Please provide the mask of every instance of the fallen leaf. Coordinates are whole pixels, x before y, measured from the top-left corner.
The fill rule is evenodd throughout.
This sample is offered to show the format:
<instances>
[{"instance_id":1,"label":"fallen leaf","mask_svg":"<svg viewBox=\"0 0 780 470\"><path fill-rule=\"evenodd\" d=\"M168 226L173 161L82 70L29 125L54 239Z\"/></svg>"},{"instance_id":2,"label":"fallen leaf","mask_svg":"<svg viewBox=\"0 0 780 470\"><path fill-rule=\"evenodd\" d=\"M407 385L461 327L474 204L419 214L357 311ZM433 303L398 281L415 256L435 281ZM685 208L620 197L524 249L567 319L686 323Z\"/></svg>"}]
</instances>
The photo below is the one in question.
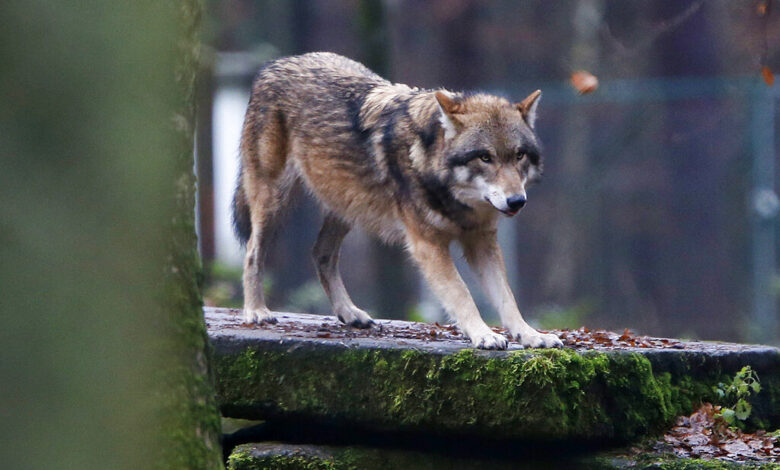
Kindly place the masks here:
<instances>
[{"instance_id":1,"label":"fallen leaf","mask_svg":"<svg viewBox=\"0 0 780 470\"><path fill-rule=\"evenodd\" d=\"M710 445L701 445L699 446L693 446L691 449L691 455L698 457L705 457L705 456L709 457L714 456L719 454L719 450L717 447Z\"/></svg>"},{"instance_id":2,"label":"fallen leaf","mask_svg":"<svg viewBox=\"0 0 780 470\"><path fill-rule=\"evenodd\" d=\"M571 76L570 81L573 87L582 95L592 93L597 89L599 84L597 77L589 72L582 70L574 72Z\"/></svg>"},{"instance_id":3,"label":"fallen leaf","mask_svg":"<svg viewBox=\"0 0 780 470\"><path fill-rule=\"evenodd\" d=\"M678 446L682 443L679 439L674 436L668 434L663 436L664 441L675 446Z\"/></svg>"},{"instance_id":4,"label":"fallen leaf","mask_svg":"<svg viewBox=\"0 0 780 470\"><path fill-rule=\"evenodd\" d=\"M752 449L756 450L761 449L765 447L765 443L762 441L758 439L752 439L747 442L747 445Z\"/></svg>"},{"instance_id":5,"label":"fallen leaf","mask_svg":"<svg viewBox=\"0 0 780 470\"><path fill-rule=\"evenodd\" d=\"M688 445L692 447L703 446L709 442L709 438L701 434L693 434L683 438L683 442Z\"/></svg>"},{"instance_id":6,"label":"fallen leaf","mask_svg":"<svg viewBox=\"0 0 780 470\"><path fill-rule=\"evenodd\" d=\"M772 71L767 65L763 66L761 72L763 79L768 86L773 86L774 82L774 76Z\"/></svg>"},{"instance_id":7,"label":"fallen leaf","mask_svg":"<svg viewBox=\"0 0 780 470\"><path fill-rule=\"evenodd\" d=\"M730 454L737 455L746 455L751 453L750 447L741 440L733 440L721 445L722 449Z\"/></svg>"}]
</instances>

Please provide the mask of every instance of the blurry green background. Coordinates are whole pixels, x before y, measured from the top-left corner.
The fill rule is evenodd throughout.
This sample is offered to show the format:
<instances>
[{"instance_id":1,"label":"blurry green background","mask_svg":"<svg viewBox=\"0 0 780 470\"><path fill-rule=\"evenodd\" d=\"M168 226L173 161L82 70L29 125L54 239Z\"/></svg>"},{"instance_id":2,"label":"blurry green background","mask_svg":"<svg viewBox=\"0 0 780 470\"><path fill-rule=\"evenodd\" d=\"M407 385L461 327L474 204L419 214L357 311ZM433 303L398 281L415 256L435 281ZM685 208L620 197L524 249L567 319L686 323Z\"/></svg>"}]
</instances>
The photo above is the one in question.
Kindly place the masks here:
<instances>
[{"instance_id":1,"label":"blurry green background","mask_svg":"<svg viewBox=\"0 0 780 470\"><path fill-rule=\"evenodd\" d=\"M194 122L192 93L199 51L200 3L194 0L167 2L69 1L7 1L0 3L0 291L0 466L4 469L89 469L220 468L219 419L208 379L204 329L198 285L200 268L194 229Z\"/></svg>"}]
</instances>

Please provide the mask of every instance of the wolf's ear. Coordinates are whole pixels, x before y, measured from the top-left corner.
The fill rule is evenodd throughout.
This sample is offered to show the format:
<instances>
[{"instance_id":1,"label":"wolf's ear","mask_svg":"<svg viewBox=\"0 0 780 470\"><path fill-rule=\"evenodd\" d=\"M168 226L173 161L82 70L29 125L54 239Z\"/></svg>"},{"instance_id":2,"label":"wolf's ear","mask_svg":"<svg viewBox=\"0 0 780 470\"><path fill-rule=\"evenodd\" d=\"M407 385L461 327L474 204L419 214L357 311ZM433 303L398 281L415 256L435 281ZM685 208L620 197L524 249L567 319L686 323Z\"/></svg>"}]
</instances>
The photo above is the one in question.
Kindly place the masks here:
<instances>
[{"instance_id":1,"label":"wolf's ear","mask_svg":"<svg viewBox=\"0 0 780 470\"><path fill-rule=\"evenodd\" d=\"M439 105L440 117L440 121L445 131L445 138L449 139L455 135L462 125L455 116L464 112L463 106L457 99L447 92L443 91L435 91L435 97Z\"/></svg>"},{"instance_id":2,"label":"wolf's ear","mask_svg":"<svg viewBox=\"0 0 780 470\"><path fill-rule=\"evenodd\" d=\"M542 93L541 90L536 90L523 100L515 105L522 115L527 124L533 129L535 124L537 107Z\"/></svg>"}]
</instances>

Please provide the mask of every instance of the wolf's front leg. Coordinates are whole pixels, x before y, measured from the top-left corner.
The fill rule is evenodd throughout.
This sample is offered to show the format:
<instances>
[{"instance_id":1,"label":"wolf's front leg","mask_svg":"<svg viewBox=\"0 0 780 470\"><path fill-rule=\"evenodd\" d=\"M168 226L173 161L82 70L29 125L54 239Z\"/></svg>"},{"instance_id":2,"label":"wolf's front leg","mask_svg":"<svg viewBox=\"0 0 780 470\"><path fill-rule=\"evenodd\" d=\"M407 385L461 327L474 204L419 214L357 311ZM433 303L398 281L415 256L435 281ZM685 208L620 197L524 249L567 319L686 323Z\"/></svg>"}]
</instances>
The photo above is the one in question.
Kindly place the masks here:
<instances>
[{"instance_id":1,"label":"wolf's front leg","mask_svg":"<svg viewBox=\"0 0 780 470\"><path fill-rule=\"evenodd\" d=\"M523 346L537 348L562 347L562 342L558 337L552 334L544 334L537 331L527 324L520 313L508 282L503 256L494 231L481 233L467 238L462 241L466 257L470 265L477 275L483 290L500 316L503 324L509 331L512 337L517 339Z\"/></svg>"},{"instance_id":2,"label":"wolf's front leg","mask_svg":"<svg viewBox=\"0 0 780 470\"><path fill-rule=\"evenodd\" d=\"M412 255L434 293L443 305L448 314L455 318L460 328L471 341L475 347L483 349L507 349L508 341L504 336L494 333L481 318L477 308L466 286L453 263L447 243L428 240L424 238L410 234L408 238L409 247Z\"/></svg>"}]
</instances>

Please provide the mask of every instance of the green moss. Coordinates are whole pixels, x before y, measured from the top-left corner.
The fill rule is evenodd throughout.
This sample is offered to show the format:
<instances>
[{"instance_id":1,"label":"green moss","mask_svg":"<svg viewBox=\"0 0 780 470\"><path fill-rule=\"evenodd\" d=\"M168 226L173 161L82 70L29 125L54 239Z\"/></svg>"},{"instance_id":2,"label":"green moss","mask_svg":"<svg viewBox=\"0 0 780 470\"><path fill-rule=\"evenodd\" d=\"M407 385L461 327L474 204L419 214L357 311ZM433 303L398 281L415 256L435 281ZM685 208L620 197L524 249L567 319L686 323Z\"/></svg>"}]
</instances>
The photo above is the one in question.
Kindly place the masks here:
<instances>
[{"instance_id":1,"label":"green moss","mask_svg":"<svg viewBox=\"0 0 780 470\"><path fill-rule=\"evenodd\" d=\"M252 349L217 358L218 396L226 413L247 418L263 418L267 413L292 412L298 414L346 419L376 428L411 428L441 432L469 433L506 438L558 439L575 438L627 440L661 429L678 415L690 412L696 403L711 392L712 381L699 381L690 377L674 379L670 374L654 375L651 364L644 356L634 353L575 352L570 350L520 351L496 358L471 349L448 355L435 355L413 350L334 350L323 353L301 348L293 351L263 351Z\"/></svg>"},{"instance_id":2,"label":"green moss","mask_svg":"<svg viewBox=\"0 0 780 470\"><path fill-rule=\"evenodd\" d=\"M281 455L258 458L248 458L242 457L235 459L231 456L228 463L228 468L232 470L336 470L346 470L347 468L330 461L300 456L290 456Z\"/></svg>"},{"instance_id":3,"label":"green moss","mask_svg":"<svg viewBox=\"0 0 780 470\"><path fill-rule=\"evenodd\" d=\"M365 470L437 470L446 468L452 470L470 470L476 468L490 468L496 470L535 470L539 468L579 468L579 460L565 460L559 455L552 460L531 459L497 458L486 455L454 455L448 453L390 448L375 448L356 446L339 447L316 445L298 445L269 443L241 445L230 456L228 463L228 470L290 469Z\"/></svg>"},{"instance_id":4,"label":"green moss","mask_svg":"<svg viewBox=\"0 0 780 470\"><path fill-rule=\"evenodd\" d=\"M476 468L490 468L496 470L535 470L541 468L575 468L585 470L626 470L633 469L692 470L696 469L713 470L744 469L764 469L777 468L777 464L736 463L713 460L690 459L678 458L670 454L625 455L617 452L587 456L566 456L565 452L555 455L527 455L523 457L492 457L488 455L452 455L447 453L427 452L411 450L353 446L341 447L266 443L262 444L250 444L239 446L228 459L228 470L280 470L293 469L316 470L355 470L359 469L382 470L436 470L444 468L455 470L464 470Z\"/></svg>"},{"instance_id":5,"label":"green moss","mask_svg":"<svg viewBox=\"0 0 780 470\"><path fill-rule=\"evenodd\" d=\"M663 461L653 463L649 468L664 470L715 470L738 469L745 469L744 465L723 462L719 461L696 459L675 459L671 460ZM749 467L752 468L774 468L767 466L763 466L761 467Z\"/></svg>"},{"instance_id":6,"label":"green moss","mask_svg":"<svg viewBox=\"0 0 780 470\"><path fill-rule=\"evenodd\" d=\"M249 450L244 448L239 447L234 449L228 458L227 464L229 469L235 469L235 470L252 468L250 466L254 460Z\"/></svg>"},{"instance_id":7,"label":"green moss","mask_svg":"<svg viewBox=\"0 0 780 470\"><path fill-rule=\"evenodd\" d=\"M637 459L634 465L622 468L637 469L683 470L721 470L752 469L756 470L773 469L779 468L776 464L770 463L763 464L755 463L736 463L717 460L690 459L678 458L672 455L656 455ZM621 467L610 466L605 468L621 468Z\"/></svg>"},{"instance_id":8,"label":"green moss","mask_svg":"<svg viewBox=\"0 0 780 470\"><path fill-rule=\"evenodd\" d=\"M769 375L764 373L760 375L761 383L761 391L755 399L750 401L754 408L748 421L748 429L776 429L780 424L780 376L774 375Z\"/></svg>"},{"instance_id":9,"label":"green moss","mask_svg":"<svg viewBox=\"0 0 780 470\"><path fill-rule=\"evenodd\" d=\"M235 449L228 458L227 466L228 470L357 470L344 461L337 462L332 456L318 452L307 452L303 450L280 452L262 452L254 453L251 445L244 445Z\"/></svg>"},{"instance_id":10,"label":"green moss","mask_svg":"<svg viewBox=\"0 0 780 470\"><path fill-rule=\"evenodd\" d=\"M169 182L170 189L167 201L169 226L164 246L164 269L160 270L160 307L159 323L148 327L164 331L166 340L157 345L156 354L167 359L157 372L156 382L160 385L160 409L157 413L162 421L159 467L172 468L213 469L222 467L219 439L220 422L209 364L210 347L203 315L199 283L203 275L198 252L193 209L195 205L195 185L193 144L195 115L195 83L201 51L200 34L201 15L204 7L202 0L181 0L170 5L170 15L177 15L179 32L175 50L169 51L177 56L175 75L177 94L171 97L173 105L171 119L176 124L169 127L170 138L176 142L170 170L177 178Z\"/></svg>"},{"instance_id":11,"label":"green moss","mask_svg":"<svg viewBox=\"0 0 780 470\"><path fill-rule=\"evenodd\" d=\"M594 457L581 462L577 468L584 470L647 470L651 469L656 470L719 470L769 468L775 468L770 466L758 467L751 466L749 467L739 464L729 463L715 460L687 459L680 459L672 457L657 457L650 459L633 460L629 459L609 457Z\"/></svg>"}]
</instances>

